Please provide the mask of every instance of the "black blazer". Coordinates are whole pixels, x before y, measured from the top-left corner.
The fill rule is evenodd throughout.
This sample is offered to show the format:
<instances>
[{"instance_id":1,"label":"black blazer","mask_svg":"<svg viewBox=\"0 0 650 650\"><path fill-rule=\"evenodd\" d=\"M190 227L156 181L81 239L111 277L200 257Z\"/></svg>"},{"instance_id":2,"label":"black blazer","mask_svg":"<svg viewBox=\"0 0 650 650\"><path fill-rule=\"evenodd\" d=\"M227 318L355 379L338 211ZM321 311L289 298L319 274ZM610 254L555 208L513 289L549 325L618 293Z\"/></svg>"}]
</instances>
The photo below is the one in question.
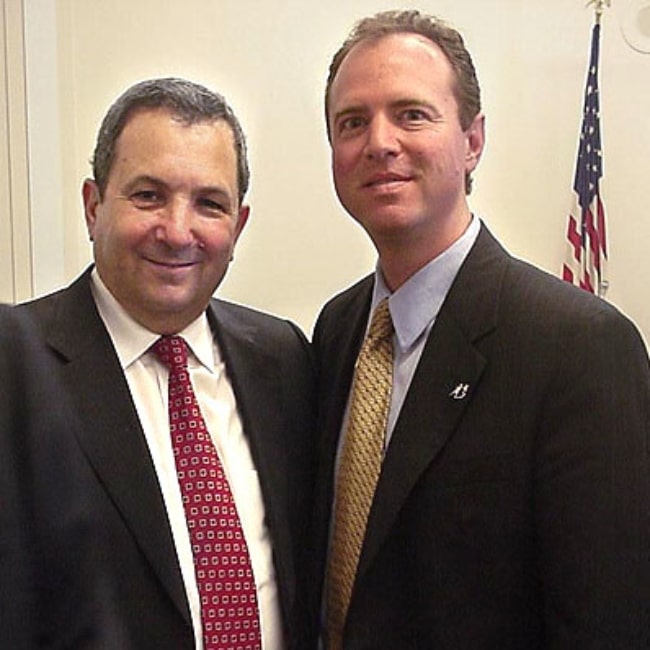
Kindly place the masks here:
<instances>
[{"instance_id":1,"label":"black blazer","mask_svg":"<svg viewBox=\"0 0 650 650\"><path fill-rule=\"evenodd\" d=\"M633 325L608 304L509 256L484 227L458 274L427 341L388 448L370 515L344 634L344 650L446 649L453 650L615 649L638 650L650 648L650 461L650 371L646 349ZM327 303L316 324L313 343L322 374L320 390L321 468L316 508L317 542L323 558L331 507L334 456L356 357L368 317L373 279L367 278Z\"/></svg>"},{"instance_id":2,"label":"black blazer","mask_svg":"<svg viewBox=\"0 0 650 650\"><path fill-rule=\"evenodd\" d=\"M23 410L28 422L24 433L14 427L2 433L12 453L0 455L0 468L11 467L10 487L18 499L12 516L2 524L8 535L27 535L27 542L0 556L3 592L28 601L24 620L13 622L29 642L23 646L6 643L11 637L0 621L0 647L33 648L41 638L60 648L181 649L194 647L189 611L163 500L138 417L110 339L94 305L87 272L67 289L20 307L38 325L38 358L26 358L23 382L34 398ZM287 647L303 649L305 628L305 571L313 479L313 369L308 343L293 324L238 306L213 299L207 314L225 360L259 477L273 549ZM27 585L6 579L4 569L17 560L32 563L32 576ZM40 396L37 380L54 371L46 393ZM37 406L39 413L59 414L50 421L42 417L35 423L31 409ZM58 616L41 619L40 614L52 605ZM59 403L66 403L66 414L59 413ZM0 381L14 381L11 374Z\"/></svg>"}]
</instances>

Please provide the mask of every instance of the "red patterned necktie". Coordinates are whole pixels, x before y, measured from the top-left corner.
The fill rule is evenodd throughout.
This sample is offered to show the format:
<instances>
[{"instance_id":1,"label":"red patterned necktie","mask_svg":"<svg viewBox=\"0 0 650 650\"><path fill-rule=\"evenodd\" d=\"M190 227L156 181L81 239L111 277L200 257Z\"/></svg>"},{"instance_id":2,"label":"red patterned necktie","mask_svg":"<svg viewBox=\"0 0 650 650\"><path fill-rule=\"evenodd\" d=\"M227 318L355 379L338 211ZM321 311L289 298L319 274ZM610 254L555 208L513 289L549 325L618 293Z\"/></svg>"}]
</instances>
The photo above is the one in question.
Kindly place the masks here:
<instances>
[{"instance_id":1,"label":"red patterned necktie","mask_svg":"<svg viewBox=\"0 0 650 650\"><path fill-rule=\"evenodd\" d=\"M201 603L204 650L261 650L261 637L256 592L250 558L239 518L229 484L199 408L190 379L187 364L187 345L180 336L163 336L151 348L169 369L169 418L175 461L192 548L197 582Z\"/></svg>"}]
</instances>

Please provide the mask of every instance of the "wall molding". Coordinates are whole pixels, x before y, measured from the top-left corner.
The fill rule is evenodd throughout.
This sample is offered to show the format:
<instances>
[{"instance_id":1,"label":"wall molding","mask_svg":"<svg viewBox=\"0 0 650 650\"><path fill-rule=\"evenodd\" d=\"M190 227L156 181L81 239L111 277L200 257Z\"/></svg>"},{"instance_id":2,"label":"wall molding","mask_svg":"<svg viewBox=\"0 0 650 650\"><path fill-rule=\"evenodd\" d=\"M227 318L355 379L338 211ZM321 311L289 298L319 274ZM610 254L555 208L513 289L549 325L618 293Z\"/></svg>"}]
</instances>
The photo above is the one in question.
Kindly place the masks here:
<instances>
[{"instance_id":1,"label":"wall molding","mask_svg":"<svg viewBox=\"0 0 650 650\"><path fill-rule=\"evenodd\" d=\"M0 210L3 216L0 222L0 302L16 302L33 297L33 271L31 245L31 226L29 192L29 165L27 116L24 0L0 0L0 50L4 54L0 72Z\"/></svg>"}]
</instances>

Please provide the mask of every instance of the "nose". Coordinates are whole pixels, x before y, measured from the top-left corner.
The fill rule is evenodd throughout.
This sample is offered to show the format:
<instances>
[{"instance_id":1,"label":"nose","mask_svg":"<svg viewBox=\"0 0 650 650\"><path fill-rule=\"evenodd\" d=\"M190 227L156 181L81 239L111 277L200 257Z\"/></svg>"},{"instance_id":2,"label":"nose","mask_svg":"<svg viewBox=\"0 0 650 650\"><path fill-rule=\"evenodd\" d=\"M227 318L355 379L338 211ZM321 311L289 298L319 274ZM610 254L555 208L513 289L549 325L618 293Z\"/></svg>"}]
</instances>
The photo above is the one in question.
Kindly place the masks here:
<instances>
[{"instance_id":1,"label":"nose","mask_svg":"<svg viewBox=\"0 0 650 650\"><path fill-rule=\"evenodd\" d=\"M172 248L179 249L185 248L189 246L194 242L195 238L193 230L193 217L191 205L188 201L181 198L176 198L169 203L161 216L162 217L156 231L156 236L159 241L163 242Z\"/></svg>"},{"instance_id":2,"label":"nose","mask_svg":"<svg viewBox=\"0 0 650 650\"><path fill-rule=\"evenodd\" d=\"M366 156L371 159L382 159L388 156L393 156L397 154L400 147L397 128L388 117L381 115L376 115L368 126L367 132L366 151Z\"/></svg>"}]
</instances>

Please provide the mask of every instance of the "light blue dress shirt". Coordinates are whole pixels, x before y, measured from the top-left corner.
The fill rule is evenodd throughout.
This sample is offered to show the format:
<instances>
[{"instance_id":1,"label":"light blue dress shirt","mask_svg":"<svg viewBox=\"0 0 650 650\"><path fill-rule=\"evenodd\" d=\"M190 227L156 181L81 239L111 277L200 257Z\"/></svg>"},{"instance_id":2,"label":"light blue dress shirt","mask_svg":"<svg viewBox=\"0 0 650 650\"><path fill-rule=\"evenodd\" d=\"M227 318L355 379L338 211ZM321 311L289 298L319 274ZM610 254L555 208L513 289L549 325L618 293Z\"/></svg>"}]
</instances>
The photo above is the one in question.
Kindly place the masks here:
<instances>
[{"instance_id":1,"label":"light blue dress shirt","mask_svg":"<svg viewBox=\"0 0 650 650\"><path fill-rule=\"evenodd\" d=\"M388 296L389 308L395 331L393 343L394 360L392 393L384 448L387 449L395 425L430 331L434 324L441 307L462 264L477 238L480 228L480 219L473 217L471 223L461 237L446 250L422 268L393 293L387 288L378 263L375 273L375 280L370 313L372 314L380 301ZM343 432L347 422L346 414Z\"/></svg>"}]
</instances>

